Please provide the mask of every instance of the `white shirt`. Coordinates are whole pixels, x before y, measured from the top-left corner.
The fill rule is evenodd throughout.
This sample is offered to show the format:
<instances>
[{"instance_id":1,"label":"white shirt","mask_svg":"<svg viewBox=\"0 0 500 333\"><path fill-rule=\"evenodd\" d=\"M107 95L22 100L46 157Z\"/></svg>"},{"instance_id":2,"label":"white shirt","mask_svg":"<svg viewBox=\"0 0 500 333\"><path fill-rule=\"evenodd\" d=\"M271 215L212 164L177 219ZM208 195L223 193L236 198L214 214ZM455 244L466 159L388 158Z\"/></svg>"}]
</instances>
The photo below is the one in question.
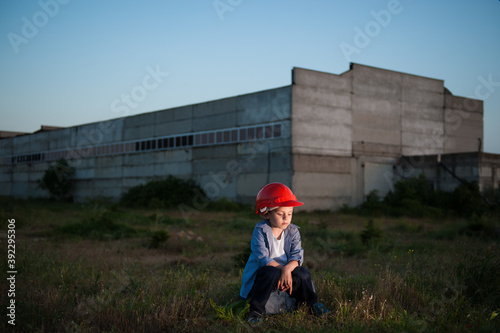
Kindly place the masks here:
<instances>
[{"instance_id":1,"label":"white shirt","mask_svg":"<svg viewBox=\"0 0 500 333\"><path fill-rule=\"evenodd\" d=\"M282 234L279 241L275 236L271 237L273 242L271 246L271 253L270 257L276 261L280 265L284 266L288 263L288 259L284 250L284 238Z\"/></svg>"}]
</instances>

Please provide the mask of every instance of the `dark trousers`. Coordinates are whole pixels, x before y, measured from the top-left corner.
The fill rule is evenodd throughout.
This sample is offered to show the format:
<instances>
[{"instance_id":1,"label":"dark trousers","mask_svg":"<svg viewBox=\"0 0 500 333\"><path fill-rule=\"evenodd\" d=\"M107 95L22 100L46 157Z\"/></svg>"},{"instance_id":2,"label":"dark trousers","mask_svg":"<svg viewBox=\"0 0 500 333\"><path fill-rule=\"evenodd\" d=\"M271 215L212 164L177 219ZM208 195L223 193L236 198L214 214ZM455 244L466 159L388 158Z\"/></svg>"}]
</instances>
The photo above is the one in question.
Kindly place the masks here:
<instances>
[{"instance_id":1,"label":"dark trousers","mask_svg":"<svg viewBox=\"0 0 500 333\"><path fill-rule=\"evenodd\" d=\"M281 275L281 269L271 266L264 266L258 270L251 292L249 293L250 299L250 314L265 314L265 306L272 291L276 289L278 281ZM292 280L293 280L291 297L296 299L298 304L305 303L309 306L311 306L317 302L317 295L314 290L309 271L305 267L299 266L292 271Z\"/></svg>"}]
</instances>

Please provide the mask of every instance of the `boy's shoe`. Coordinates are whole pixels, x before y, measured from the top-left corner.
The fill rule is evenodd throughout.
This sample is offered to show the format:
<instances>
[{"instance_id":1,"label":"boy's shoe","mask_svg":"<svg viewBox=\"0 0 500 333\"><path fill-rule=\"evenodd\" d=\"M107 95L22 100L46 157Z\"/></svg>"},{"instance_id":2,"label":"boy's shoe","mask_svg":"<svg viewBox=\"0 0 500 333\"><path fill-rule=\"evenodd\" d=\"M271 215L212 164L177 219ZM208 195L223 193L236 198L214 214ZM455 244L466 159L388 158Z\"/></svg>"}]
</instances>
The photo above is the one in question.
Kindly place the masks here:
<instances>
[{"instance_id":1,"label":"boy's shoe","mask_svg":"<svg viewBox=\"0 0 500 333\"><path fill-rule=\"evenodd\" d=\"M246 321L249 323L258 323L262 322L263 318L259 313L255 312L251 312L248 317Z\"/></svg>"},{"instance_id":2,"label":"boy's shoe","mask_svg":"<svg viewBox=\"0 0 500 333\"><path fill-rule=\"evenodd\" d=\"M318 316L322 316L327 314L331 312L331 311L324 306L324 304L320 303L315 303L312 307L312 311L314 315Z\"/></svg>"},{"instance_id":3,"label":"boy's shoe","mask_svg":"<svg viewBox=\"0 0 500 333\"><path fill-rule=\"evenodd\" d=\"M251 324L258 323L262 322L263 319L262 316L258 316L252 315L247 318L247 322Z\"/></svg>"}]
</instances>

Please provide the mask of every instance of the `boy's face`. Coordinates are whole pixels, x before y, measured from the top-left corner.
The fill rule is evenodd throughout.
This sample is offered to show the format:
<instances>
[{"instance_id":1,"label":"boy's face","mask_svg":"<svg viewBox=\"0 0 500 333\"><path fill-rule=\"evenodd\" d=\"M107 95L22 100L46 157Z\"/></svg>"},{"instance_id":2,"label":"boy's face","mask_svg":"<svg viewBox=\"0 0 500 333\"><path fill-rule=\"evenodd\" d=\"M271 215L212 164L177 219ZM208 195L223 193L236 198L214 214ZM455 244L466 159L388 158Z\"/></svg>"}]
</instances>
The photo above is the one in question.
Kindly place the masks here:
<instances>
[{"instance_id":1,"label":"boy's face","mask_svg":"<svg viewBox=\"0 0 500 333\"><path fill-rule=\"evenodd\" d=\"M293 213L293 207L280 207L267 213L269 221L270 221L271 227L276 228L282 229L282 230L286 229L291 222Z\"/></svg>"}]
</instances>

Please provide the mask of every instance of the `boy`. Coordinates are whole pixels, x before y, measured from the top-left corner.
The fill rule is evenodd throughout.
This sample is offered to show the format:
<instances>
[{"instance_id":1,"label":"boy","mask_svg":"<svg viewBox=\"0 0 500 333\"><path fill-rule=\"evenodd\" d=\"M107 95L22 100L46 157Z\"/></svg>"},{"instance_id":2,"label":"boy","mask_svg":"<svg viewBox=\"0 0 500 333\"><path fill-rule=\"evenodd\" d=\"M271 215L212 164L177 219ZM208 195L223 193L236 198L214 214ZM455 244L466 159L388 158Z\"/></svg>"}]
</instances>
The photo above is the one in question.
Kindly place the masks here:
<instances>
[{"instance_id":1,"label":"boy","mask_svg":"<svg viewBox=\"0 0 500 333\"><path fill-rule=\"evenodd\" d=\"M251 248L252 252L246 265L243 274L240 295L243 299L250 299L250 312L247 322L259 322L265 313L265 306L272 291L277 289L288 293L299 302L304 302L308 304L314 314L321 315L330 312L323 304L317 302L317 297L308 270L301 266L303 261L303 252L299 230L297 226L291 223L293 212L293 207L304 205L296 197L288 187L280 183L271 183L262 188L259 192L256 199L256 214L260 215L266 219L257 224L254 230L251 242Z\"/></svg>"}]
</instances>

